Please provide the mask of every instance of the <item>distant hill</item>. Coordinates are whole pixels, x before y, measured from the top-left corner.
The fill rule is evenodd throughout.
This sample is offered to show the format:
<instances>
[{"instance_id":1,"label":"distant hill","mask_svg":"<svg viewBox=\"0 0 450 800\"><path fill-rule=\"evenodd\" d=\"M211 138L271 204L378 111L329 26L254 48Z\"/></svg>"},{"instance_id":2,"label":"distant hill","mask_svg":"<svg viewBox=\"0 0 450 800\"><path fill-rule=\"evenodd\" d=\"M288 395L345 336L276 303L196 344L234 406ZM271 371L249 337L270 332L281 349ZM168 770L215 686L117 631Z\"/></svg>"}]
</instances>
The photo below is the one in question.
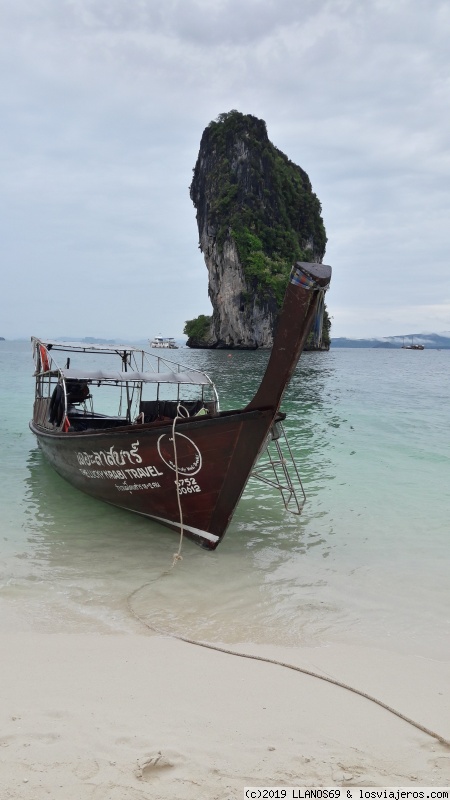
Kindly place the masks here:
<instances>
[{"instance_id":1,"label":"distant hill","mask_svg":"<svg viewBox=\"0 0 450 800\"><path fill-rule=\"evenodd\" d=\"M377 348L390 349L401 348L403 344L407 345L412 343L417 344L421 344L428 349L450 349L450 331L446 331L439 334L435 333L429 333L407 334L399 336L373 338L367 339L355 339L343 337L331 338L331 348Z\"/></svg>"},{"instance_id":2,"label":"distant hill","mask_svg":"<svg viewBox=\"0 0 450 800\"><path fill-rule=\"evenodd\" d=\"M102 344L111 345L117 343L115 339L107 339L92 337L57 337L55 341L68 342L80 342L88 344Z\"/></svg>"}]
</instances>

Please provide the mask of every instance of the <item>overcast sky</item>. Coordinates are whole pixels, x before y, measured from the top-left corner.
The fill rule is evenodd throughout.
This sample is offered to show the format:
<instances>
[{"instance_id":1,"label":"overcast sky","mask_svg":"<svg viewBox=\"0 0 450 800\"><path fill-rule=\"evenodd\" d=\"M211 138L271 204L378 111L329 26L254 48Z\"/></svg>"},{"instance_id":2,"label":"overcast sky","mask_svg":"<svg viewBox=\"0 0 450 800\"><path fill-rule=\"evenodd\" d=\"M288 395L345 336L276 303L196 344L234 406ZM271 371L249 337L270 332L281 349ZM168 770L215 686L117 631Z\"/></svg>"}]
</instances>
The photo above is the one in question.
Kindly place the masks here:
<instances>
[{"instance_id":1,"label":"overcast sky","mask_svg":"<svg viewBox=\"0 0 450 800\"><path fill-rule=\"evenodd\" d=\"M1 127L0 240L3 281L0 296L0 335L9 338L28 336L91 336L130 339L182 334L185 321L211 310L207 292L207 271L198 246L198 231L189 189L203 128L221 113L234 109L265 119L270 140L307 173L321 202L328 241L325 260L335 270L327 301L333 320L332 336L366 337L450 330L450 206L449 155L450 59L449 55L450 3L433 0L85 0L0 0Z\"/></svg>"}]
</instances>

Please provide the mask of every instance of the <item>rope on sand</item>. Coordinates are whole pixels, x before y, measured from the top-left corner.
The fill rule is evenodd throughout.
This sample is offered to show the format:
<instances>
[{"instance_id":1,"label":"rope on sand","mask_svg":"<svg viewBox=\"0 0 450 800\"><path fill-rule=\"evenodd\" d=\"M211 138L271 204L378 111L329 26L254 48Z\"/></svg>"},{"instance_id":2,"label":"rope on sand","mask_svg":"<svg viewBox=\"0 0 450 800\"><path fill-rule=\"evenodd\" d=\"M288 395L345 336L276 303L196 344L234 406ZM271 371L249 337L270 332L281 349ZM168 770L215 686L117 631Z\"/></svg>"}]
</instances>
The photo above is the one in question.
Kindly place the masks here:
<instances>
[{"instance_id":1,"label":"rope on sand","mask_svg":"<svg viewBox=\"0 0 450 800\"><path fill-rule=\"evenodd\" d=\"M127 597L126 601L130 613L136 620L155 633L193 645L220 652L225 654L267 663L289 669L329 683L358 695L382 708L424 733L438 741L443 746L450 749L450 741L436 732L408 717L382 701L359 689L338 680L292 664L275 659L232 650L216 645L176 634L161 629L149 623L134 611L131 600L143 589L170 573L176 561L175 557L172 566L152 581L147 582L136 589Z\"/></svg>"}]
</instances>

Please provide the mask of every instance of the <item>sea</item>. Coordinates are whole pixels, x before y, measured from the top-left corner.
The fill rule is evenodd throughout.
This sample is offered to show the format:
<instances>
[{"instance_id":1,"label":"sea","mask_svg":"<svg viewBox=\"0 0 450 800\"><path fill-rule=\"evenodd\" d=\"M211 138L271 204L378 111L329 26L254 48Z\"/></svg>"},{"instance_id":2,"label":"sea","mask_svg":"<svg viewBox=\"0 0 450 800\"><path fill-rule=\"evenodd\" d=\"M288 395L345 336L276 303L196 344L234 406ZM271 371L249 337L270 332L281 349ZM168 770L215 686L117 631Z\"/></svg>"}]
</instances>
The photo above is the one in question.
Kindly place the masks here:
<instances>
[{"instance_id":1,"label":"sea","mask_svg":"<svg viewBox=\"0 0 450 800\"><path fill-rule=\"evenodd\" d=\"M250 479L224 539L216 551L207 552L185 538L181 558L171 570L179 536L142 517L110 507L73 489L47 465L28 426L35 394L30 343L22 341L0 341L0 631L127 633L140 631L139 617L167 633L234 647L239 645L295 647L340 644L373 646L404 655L441 659L450 658L450 350L343 349L303 354L284 397L285 427L307 496L300 516L286 511L275 488ZM261 351L194 351L182 347L170 358L207 372L217 385L222 409L240 408L252 398L264 372L269 353Z\"/></svg>"}]
</instances>

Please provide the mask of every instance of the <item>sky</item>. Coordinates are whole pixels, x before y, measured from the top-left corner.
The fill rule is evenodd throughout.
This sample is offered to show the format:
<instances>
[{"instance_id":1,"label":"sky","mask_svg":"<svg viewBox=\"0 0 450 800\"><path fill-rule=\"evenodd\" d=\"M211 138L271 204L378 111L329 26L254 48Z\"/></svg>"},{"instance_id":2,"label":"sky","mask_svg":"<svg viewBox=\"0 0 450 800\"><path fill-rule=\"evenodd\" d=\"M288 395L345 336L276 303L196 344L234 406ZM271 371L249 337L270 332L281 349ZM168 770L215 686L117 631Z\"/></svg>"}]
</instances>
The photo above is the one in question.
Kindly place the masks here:
<instances>
[{"instance_id":1,"label":"sky","mask_svg":"<svg viewBox=\"0 0 450 800\"><path fill-rule=\"evenodd\" d=\"M328 240L324 261L333 267L332 286L326 297L334 336L361 338L450 330L450 149L450 49L450 3L437 0L227 0L0 0L0 101L1 105L0 258L3 285L0 295L0 335L8 339L35 336L95 337L131 340L182 335L185 321L211 312L206 267L198 245L198 229L189 190L203 129L219 115L233 109L265 120L270 141L307 172L321 204Z\"/></svg>"}]
</instances>

